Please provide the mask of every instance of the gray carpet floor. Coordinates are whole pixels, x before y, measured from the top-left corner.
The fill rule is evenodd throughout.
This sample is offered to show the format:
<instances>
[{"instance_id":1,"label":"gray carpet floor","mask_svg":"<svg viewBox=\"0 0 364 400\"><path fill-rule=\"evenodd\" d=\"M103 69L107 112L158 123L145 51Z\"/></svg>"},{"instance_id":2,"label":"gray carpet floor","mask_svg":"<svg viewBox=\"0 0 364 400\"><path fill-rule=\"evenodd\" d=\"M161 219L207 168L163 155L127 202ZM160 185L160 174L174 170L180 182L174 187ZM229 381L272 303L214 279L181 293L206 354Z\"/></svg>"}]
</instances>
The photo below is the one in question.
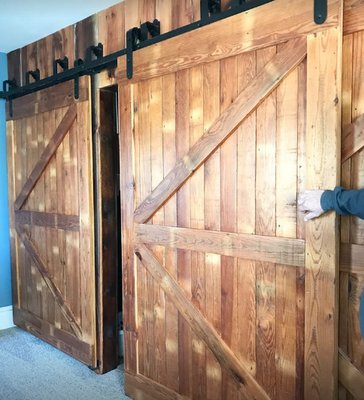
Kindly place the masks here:
<instances>
[{"instance_id":1,"label":"gray carpet floor","mask_svg":"<svg viewBox=\"0 0 364 400\"><path fill-rule=\"evenodd\" d=\"M16 328L0 330L0 400L113 400L120 400L129 399L124 393L124 373L121 365L115 370L103 375L98 375L90 370L86 366L28 333Z\"/></svg>"}]
</instances>

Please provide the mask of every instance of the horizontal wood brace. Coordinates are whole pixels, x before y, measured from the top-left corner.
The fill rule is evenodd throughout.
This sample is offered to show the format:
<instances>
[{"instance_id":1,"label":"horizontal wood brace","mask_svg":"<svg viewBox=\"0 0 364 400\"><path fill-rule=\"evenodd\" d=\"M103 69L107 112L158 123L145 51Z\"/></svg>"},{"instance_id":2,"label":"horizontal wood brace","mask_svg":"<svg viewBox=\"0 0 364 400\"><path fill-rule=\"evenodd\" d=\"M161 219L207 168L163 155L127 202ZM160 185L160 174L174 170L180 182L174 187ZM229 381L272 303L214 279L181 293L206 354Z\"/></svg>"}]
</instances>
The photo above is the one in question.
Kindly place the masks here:
<instances>
[{"instance_id":1,"label":"horizontal wood brace","mask_svg":"<svg viewBox=\"0 0 364 400\"><path fill-rule=\"evenodd\" d=\"M238 14L225 21L218 22L201 28L197 32L188 32L183 35L158 43L153 46L135 52L133 59L133 77L132 82L148 79L222 59L243 53L275 45L310 34L338 26L338 12L339 2L335 0L328 0L328 16L325 24L317 25L314 21L314 1L298 0L291 2L284 0L276 0L268 4L253 9L248 12ZM126 55L118 58L118 65L116 76L119 81L126 82ZM190 46L198 37L198 45Z\"/></svg>"},{"instance_id":2,"label":"horizontal wood brace","mask_svg":"<svg viewBox=\"0 0 364 400\"><path fill-rule=\"evenodd\" d=\"M29 311L20 309L17 307L13 307L14 317L14 324L26 330L45 341L51 344L66 353L74 357L88 365L91 365L94 351L94 346L87 343L79 339L72 334L62 329L55 327L48 322L38 317Z\"/></svg>"},{"instance_id":3,"label":"horizontal wood brace","mask_svg":"<svg viewBox=\"0 0 364 400\"><path fill-rule=\"evenodd\" d=\"M340 271L343 272L360 273L364 274L364 245L360 245L352 244L341 243L340 254Z\"/></svg>"},{"instance_id":4,"label":"horizontal wood brace","mask_svg":"<svg viewBox=\"0 0 364 400\"><path fill-rule=\"evenodd\" d=\"M22 225L29 225L38 226L57 229L68 231L79 231L80 226L79 221L79 216L73 215L68 215L62 214L41 212L24 210L16 210L15 213L15 223Z\"/></svg>"},{"instance_id":5,"label":"horizontal wood brace","mask_svg":"<svg viewBox=\"0 0 364 400\"><path fill-rule=\"evenodd\" d=\"M298 267L304 267L305 253L305 241L300 239L295 239L263 236L223 232L174 227L146 224L135 224L135 238L137 244L160 245L173 248L217 254L240 258L274 263Z\"/></svg>"},{"instance_id":6,"label":"horizontal wood brace","mask_svg":"<svg viewBox=\"0 0 364 400\"><path fill-rule=\"evenodd\" d=\"M344 35L346 35L363 30L364 30L364 2L360 0L344 0L344 10L343 31Z\"/></svg>"},{"instance_id":7,"label":"horizontal wood brace","mask_svg":"<svg viewBox=\"0 0 364 400\"><path fill-rule=\"evenodd\" d=\"M135 248L135 253L140 261L156 282L170 299L186 321L190 325L192 330L206 345L214 355L220 364L239 386L239 390L242 392L243 398L259 400L269 400L270 398L262 387L251 374L249 370L236 356L212 325L201 312L196 308L178 283L158 261L145 245L140 244Z\"/></svg>"}]
</instances>

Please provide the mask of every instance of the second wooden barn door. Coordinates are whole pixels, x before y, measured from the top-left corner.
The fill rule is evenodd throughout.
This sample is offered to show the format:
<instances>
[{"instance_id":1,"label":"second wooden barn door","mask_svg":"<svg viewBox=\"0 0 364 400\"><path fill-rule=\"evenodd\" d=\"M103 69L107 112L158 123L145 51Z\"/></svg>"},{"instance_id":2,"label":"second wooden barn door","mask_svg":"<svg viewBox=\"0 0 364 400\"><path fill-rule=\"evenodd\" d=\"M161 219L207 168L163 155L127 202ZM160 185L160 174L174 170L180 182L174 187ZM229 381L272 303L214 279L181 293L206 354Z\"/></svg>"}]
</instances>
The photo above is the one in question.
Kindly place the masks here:
<instances>
[{"instance_id":1,"label":"second wooden barn door","mask_svg":"<svg viewBox=\"0 0 364 400\"><path fill-rule=\"evenodd\" d=\"M12 246L14 306L14 323L29 331L92 367L96 367L95 277L93 251L94 246L93 231L92 178L91 135L87 77L82 79L81 99L75 103L73 99L73 86L71 82L14 101L13 107L14 113L13 120L8 122L8 142Z\"/></svg>"},{"instance_id":2,"label":"second wooden barn door","mask_svg":"<svg viewBox=\"0 0 364 400\"><path fill-rule=\"evenodd\" d=\"M126 82L124 59L119 62L121 121L121 184L123 196L123 247L126 392L137 399L319 399L335 399L337 383L337 318L335 280L337 276L335 215L329 215L306 226L296 207L297 193L305 188L330 187L337 183L340 122L340 92L341 2L330 1L327 23L318 27L313 21L313 3L301 0L287 7L287 2L277 0L247 13L137 52L134 56L134 79Z\"/></svg>"}]
</instances>

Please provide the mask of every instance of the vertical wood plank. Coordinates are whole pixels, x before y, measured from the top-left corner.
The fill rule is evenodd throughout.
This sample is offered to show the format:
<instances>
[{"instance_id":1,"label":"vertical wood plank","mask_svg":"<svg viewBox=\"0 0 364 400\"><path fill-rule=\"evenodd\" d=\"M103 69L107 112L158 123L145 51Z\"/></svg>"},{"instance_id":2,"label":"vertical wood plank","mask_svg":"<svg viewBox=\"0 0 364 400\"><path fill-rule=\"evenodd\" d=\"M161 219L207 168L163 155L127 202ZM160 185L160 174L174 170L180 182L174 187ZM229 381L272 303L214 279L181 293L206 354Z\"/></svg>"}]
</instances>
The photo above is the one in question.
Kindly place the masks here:
<instances>
[{"instance_id":1,"label":"vertical wood plank","mask_svg":"<svg viewBox=\"0 0 364 400\"><path fill-rule=\"evenodd\" d=\"M190 69L189 95L190 109L189 117L190 123L190 147L203 135L203 104L204 96L200 86L203 81L203 66ZM192 396L198 398L206 398L206 350L203 342L193 335L192 342L192 364L193 368L192 375ZM190 214L190 228L204 229L204 166L201 166L195 173L191 179L190 184L190 201L191 205ZM199 310L205 313L205 265L204 254L193 252L191 254L191 284L192 302Z\"/></svg>"},{"instance_id":2,"label":"vertical wood plank","mask_svg":"<svg viewBox=\"0 0 364 400\"><path fill-rule=\"evenodd\" d=\"M163 157L164 177L174 167L176 156L176 109L175 100L176 96L175 81L175 74L162 77L162 111L163 125L162 129L163 135ZM165 316L166 320L166 360L167 386L173 390L178 391L178 381L179 377L178 364L178 312L170 299L166 296L165 301L166 312ZM177 211L176 194L164 205L164 223L168 226L176 226L177 222ZM165 248L165 267L173 278L177 279L177 251Z\"/></svg>"},{"instance_id":3,"label":"vertical wood plank","mask_svg":"<svg viewBox=\"0 0 364 400\"><path fill-rule=\"evenodd\" d=\"M237 131L237 150L238 154L237 187L237 229L238 233L255 234L255 195L256 173L256 112L252 112L243 122ZM245 363L253 375L256 373L256 308L255 304L256 298L255 282L256 278L256 265L254 261L238 259L237 264L238 271L237 274L237 311L237 324L235 327L238 333L238 339L236 353ZM256 75L256 52L252 52L243 54L238 57L238 85L239 91L243 90Z\"/></svg>"},{"instance_id":4,"label":"vertical wood plank","mask_svg":"<svg viewBox=\"0 0 364 400\"><path fill-rule=\"evenodd\" d=\"M90 108L89 102L82 102L77 105L78 148L79 172L79 196L80 218L80 251L79 255L80 281L80 289L82 294L81 305L81 320L84 340L91 343L96 343L96 331L95 314L96 310L95 297L95 270L94 247L93 208L93 197L91 143ZM88 86L88 77L82 84ZM95 362L95 354L92 354L94 364Z\"/></svg>"},{"instance_id":5,"label":"vertical wood plank","mask_svg":"<svg viewBox=\"0 0 364 400\"><path fill-rule=\"evenodd\" d=\"M353 49L352 66L353 70L352 93L352 104L351 108L352 120L353 121L359 116L364 113L364 103L363 99L364 87L363 83L364 71L362 59L362 55L364 50L364 35L363 31L353 33ZM351 188L362 188L364 185L364 151L362 150L352 157L351 162ZM364 221L358 218L351 218L351 229L350 233L351 237L351 242L357 244L364 244Z\"/></svg>"},{"instance_id":6,"label":"vertical wood plank","mask_svg":"<svg viewBox=\"0 0 364 400\"><path fill-rule=\"evenodd\" d=\"M168 32L172 30L172 16L173 4L171 0L156 0L156 18L161 22L160 31L161 29L161 34Z\"/></svg>"},{"instance_id":7,"label":"vertical wood plank","mask_svg":"<svg viewBox=\"0 0 364 400\"><path fill-rule=\"evenodd\" d=\"M97 13L98 39L99 42L103 43L103 47L104 55L107 55L117 51L125 47L125 2L120 2L104 10Z\"/></svg>"},{"instance_id":8,"label":"vertical wood plank","mask_svg":"<svg viewBox=\"0 0 364 400\"><path fill-rule=\"evenodd\" d=\"M139 105L140 109L138 124L139 162L139 188L138 193L140 199L144 199L152 191L152 165L151 142L151 132L153 115L150 108L150 101L151 81L140 82L138 95L140 99ZM144 367L146 376L153 379L156 372L155 363L155 342L154 315L153 311L154 305L154 279L145 271L141 271L139 281L144 289L139 295L144 297L144 309L139 310L140 315L143 315L144 319L143 333L139 332L144 336L144 354L140 354L144 356Z\"/></svg>"},{"instance_id":9,"label":"vertical wood plank","mask_svg":"<svg viewBox=\"0 0 364 400\"><path fill-rule=\"evenodd\" d=\"M306 292L305 305L305 399L337 398L337 389L338 313L338 235L335 215L331 213L308 223L306 227L306 269L305 288ZM307 189L333 187L338 183L340 155L341 75L341 56L342 26L308 36L307 71L308 80L307 91L307 124L306 147Z\"/></svg>"},{"instance_id":10,"label":"vertical wood plank","mask_svg":"<svg viewBox=\"0 0 364 400\"><path fill-rule=\"evenodd\" d=\"M289 74L277 89L277 136L276 159L276 236L295 238L297 227L296 219L297 215L296 202L297 181L298 123L298 68ZM276 397L282 399L290 399L296 396L296 380L300 379L296 373L296 361L297 357L296 350L296 271L286 266L276 265L276 357L277 361L276 368Z\"/></svg>"},{"instance_id":11,"label":"vertical wood plank","mask_svg":"<svg viewBox=\"0 0 364 400\"><path fill-rule=\"evenodd\" d=\"M75 59L77 60L78 58L85 59L87 55L87 48L93 45L97 45L97 24L96 15L92 15L84 19L76 24L75 25Z\"/></svg>"},{"instance_id":12,"label":"vertical wood plank","mask_svg":"<svg viewBox=\"0 0 364 400\"><path fill-rule=\"evenodd\" d=\"M296 399L303 399L304 395L304 359L305 319L305 281L304 283L305 275L304 267L296 271ZM305 59L298 67L298 114L297 129L298 138L297 143L298 147L297 162L297 192L299 193L305 190L306 184L305 180L306 174L306 166L305 155L306 148L305 144L306 130L306 107L307 77L307 64ZM305 239L305 230L306 230L303 213L297 212L297 238Z\"/></svg>"},{"instance_id":13,"label":"vertical wood plank","mask_svg":"<svg viewBox=\"0 0 364 400\"><path fill-rule=\"evenodd\" d=\"M15 49L17 50L12 51L7 54L8 74L8 79L13 80L11 79L15 79L18 85L22 85L22 80L21 59L21 53L20 49Z\"/></svg>"},{"instance_id":14,"label":"vertical wood plank","mask_svg":"<svg viewBox=\"0 0 364 400\"><path fill-rule=\"evenodd\" d=\"M12 292L12 303L14 307L20 307L20 282L18 258L19 249L18 250L15 226L14 206L14 202L16 198L16 174L17 170L16 159L17 154L16 139L17 132L16 127L16 123L13 121L8 121L6 125L7 157L8 181L8 198L9 216L10 238L11 266Z\"/></svg>"},{"instance_id":15,"label":"vertical wood plank","mask_svg":"<svg viewBox=\"0 0 364 400\"><path fill-rule=\"evenodd\" d=\"M53 246L56 251L53 258L54 264L53 266L55 270L55 281L63 296L65 296L66 288L66 269L65 260L67 259L65 246L65 231L59 230L55 233L56 241ZM56 205L57 213L65 214L65 200L67 196L65 189L65 178L64 151L64 139L59 146L55 154L56 162L56 170L57 168L56 179L57 192ZM54 111L55 117L55 125L58 126L62 119L65 112L64 109L58 109ZM61 327L66 330L69 325L62 314L60 317L61 321ZM59 309L57 306L57 313Z\"/></svg>"},{"instance_id":16,"label":"vertical wood plank","mask_svg":"<svg viewBox=\"0 0 364 400\"><path fill-rule=\"evenodd\" d=\"M275 208L276 198L275 194L276 182L276 106L276 90L264 100L257 110L257 139L256 180L256 234L275 236ZM258 380L273 400L276 395L276 381L275 348L276 344L275 331L275 311L276 304L275 269L274 263L257 262L256 267L257 336L256 340L257 374ZM271 47L257 52L257 66L258 72L276 53L276 47Z\"/></svg>"},{"instance_id":17,"label":"vertical wood plank","mask_svg":"<svg viewBox=\"0 0 364 400\"><path fill-rule=\"evenodd\" d=\"M352 122L352 105L353 63L353 34L343 36L343 67L342 90L342 118L341 125L344 131L345 127ZM345 272L340 272L339 303L339 346L346 354L348 351L348 325L349 303L349 273ZM344 215L341 219L341 228L340 235L341 243L350 243L351 229L351 217ZM341 172L341 184L345 187L350 188L352 179L351 172L351 159L347 159L342 165ZM347 392L344 386L339 384L339 400L347 400Z\"/></svg>"},{"instance_id":18,"label":"vertical wood plank","mask_svg":"<svg viewBox=\"0 0 364 400\"><path fill-rule=\"evenodd\" d=\"M276 330L275 334L276 344L276 356L277 360L276 371L276 398L281 399L291 399L296 398L296 379L300 379L296 373L296 304L296 272L293 268L280 265L276 265Z\"/></svg>"},{"instance_id":19,"label":"vertical wood plank","mask_svg":"<svg viewBox=\"0 0 364 400\"><path fill-rule=\"evenodd\" d=\"M220 164L221 168L220 172L221 220L221 230L227 232L236 232L236 222L237 206L236 201L237 179L237 138L234 134L220 147ZM224 317L224 321L221 327L222 336L225 342L230 346L234 348L237 342L235 327L236 323L236 302L237 290L236 286L237 266L237 260L231 257L221 256L221 313ZM237 57L232 57L221 61L220 80L221 84L220 93L220 106L222 112L231 104L238 94L236 82L237 76ZM222 390L230 400L236 399L237 394L236 387L231 381L225 371L223 371Z\"/></svg>"},{"instance_id":20,"label":"vertical wood plank","mask_svg":"<svg viewBox=\"0 0 364 400\"><path fill-rule=\"evenodd\" d=\"M121 209L122 235L123 240L121 248L122 254L123 303L124 341L125 356L124 361L126 370L132 373L136 373L138 360L137 353L136 315L135 270L132 236L133 230L133 215L135 206L134 201L133 150L133 105L132 88L130 84L127 86L119 86L120 111L120 175Z\"/></svg>"},{"instance_id":21,"label":"vertical wood plank","mask_svg":"<svg viewBox=\"0 0 364 400\"><path fill-rule=\"evenodd\" d=\"M176 155L177 159L185 154L190 149L189 136L189 91L185 89L189 87L189 70L181 71L176 74ZM192 390L192 366L191 329L179 313L178 329L179 363L179 392L184 395L191 396ZM185 291L187 297L191 298L191 255L189 251L178 250L177 254L178 264L178 271L177 275L179 283ZM186 182L177 194L177 225L183 227L190 227L190 183Z\"/></svg>"},{"instance_id":22,"label":"vertical wood plank","mask_svg":"<svg viewBox=\"0 0 364 400\"><path fill-rule=\"evenodd\" d=\"M150 81L149 92L149 111L151 116L150 121L150 142L151 162L150 166L151 172L151 186L153 190L163 179L164 174L163 171L163 136L160 131L163 129L162 100L162 78L156 78ZM154 352L155 362L155 367L154 376L157 381L165 385L166 383L166 335L165 326L166 322L165 307L165 296L164 292L156 283L152 281L152 287L149 288L153 297L153 312L154 320L153 327L155 331L155 348ZM153 224L164 225L164 210L160 209L153 217ZM165 257L165 249L161 247L154 248L154 253L163 265Z\"/></svg>"},{"instance_id":23,"label":"vertical wood plank","mask_svg":"<svg viewBox=\"0 0 364 400\"><path fill-rule=\"evenodd\" d=\"M54 156L43 173L44 177L44 186L45 196L44 200L45 206L45 212L56 212L56 193L57 189L56 184L56 161ZM45 229L46 239L46 247L45 262L51 276L55 276L55 269L53 259L53 246L56 239L55 234L55 229ZM55 120L54 111L51 111L44 114L43 124L44 140L44 145L46 146L51 138L52 135L56 128L55 125ZM47 298L48 303L47 307L47 311L50 324L55 324L56 318L55 302L49 293L48 293ZM42 285L44 292L48 292L45 282Z\"/></svg>"},{"instance_id":24,"label":"vertical wood plank","mask_svg":"<svg viewBox=\"0 0 364 400\"><path fill-rule=\"evenodd\" d=\"M276 159L276 236L295 238L296 236L296 216L297 212L296 207L297 173L297 107L298 85L298 72L296 68L289 76L287 76L277 89L277 136Z\"/></svg>"},{"instance_id":25,"label":"vertical wood plank","mask_svg":"<svg viewBox=\"0 0 364 400\"><path fill-rule=\"evenodd\" d=\"M172 30L182 26L189 24L195 20L194 12L193 1L189 0L171 0L172 4Z\"/></svg>"},{"instance_id":26,"label":"vertical wood plank","mask_svg":"<svg viewBox=\"0 0 364 400\"><path fill-rule=\"evenodd\" d=\"M44 114L38 114L36 117L36 127L35 132L36 138L33 139L37 141L37 158L38 160L44 149L43 115ZM37 291L39 291L39 294L41 306L41 317L48 320L48 308L47 304L49 300L49 295L48 291L43 291L43 280L38 273ZM44 198L45 194L44 189L44 175L42 175L37 184L34 190L36 195L35 201L36 209L37 211L44 212L45 210L45 205ZM45 228L40 227L37 229L37 233L35 237L39 240L39 244L38 248L42 257L45 258L46 251L46 237Z\"/></svg>"},{"instance_id":27,"label":"vertical wood plank","mask_svg":"<svg viewBox=\"0 0 364 400\"><path fill-rule=\"evenodd\" d=\"M139 107L141 109L138 86L119 86L119 94L121 111L120 116L120 171L122 234L122 247L123 305L125 362L125 369L131 372L145 374L144 361L145 354L144 341L145 311L145 289L144 282L146 273L134 256L133 245L133 217L135 206L140 200L139 178L140 174L139 133ZM124 4L125 32L140 24L139 7L139 0L125 0ZM134 183L134 173L136 181ZM136 184L136 190L133 189Z\"/></svg>"},{"instance_id":28,"label":"vertical wood plank","mask_svg":"<svg viewBox=\"0 0 364 400\"><path fill-rule=\"evenodd\" d=\"M205 162L204 175L204 211L205 229L220 231L220 225L220 150L219 149ZM221 257L217 255L207 253L205 256L205 266L206 308L206 316L218 332L221 332ZM214 62L204 66L203 95L203 104L204 130L207 130L218 116L220 112L220 62ZM206 398L213 400L219 400L222 395L222 373L221 368L214 355L207 351L206 354Z\"/></svg>"}]
</instances>

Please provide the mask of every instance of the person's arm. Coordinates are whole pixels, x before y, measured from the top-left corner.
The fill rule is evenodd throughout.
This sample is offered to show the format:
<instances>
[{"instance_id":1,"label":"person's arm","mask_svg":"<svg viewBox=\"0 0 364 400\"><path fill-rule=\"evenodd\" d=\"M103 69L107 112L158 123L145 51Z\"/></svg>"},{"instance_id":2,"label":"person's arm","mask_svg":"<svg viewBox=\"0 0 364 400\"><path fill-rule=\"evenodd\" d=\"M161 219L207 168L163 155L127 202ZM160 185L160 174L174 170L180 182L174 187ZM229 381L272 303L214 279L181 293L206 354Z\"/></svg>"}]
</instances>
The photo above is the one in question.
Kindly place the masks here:
<instances>
[{"instance_id":1,"label":"person's arm","mask_svg":"<svg viewBox=\"0 0 364 400\"><path fill-rule=\"evenodd\" d=\"M364 219L364 189L356 190L346 190L341 187L337 187L333 190L325 190L321 198L321 206L324 211L334 209L338 214L343 215L353 215L358 217Z\"/></svg>"},{"instance_id":2,"label":"person's arm","mask_svg":"<svg viewBox=\"0 0 364 400\"><path fill-rule=\"evenodd\" d=\"M341 215L353 215L358 217L364 219L364 189L356 190L346 190L341 187L337 187L333 190L318 190L306 191L299 195L298 206L299 210L306 213L304 220L307 221L317 217L329 210L334 210Z\"/></svg>"}]
</instances>

